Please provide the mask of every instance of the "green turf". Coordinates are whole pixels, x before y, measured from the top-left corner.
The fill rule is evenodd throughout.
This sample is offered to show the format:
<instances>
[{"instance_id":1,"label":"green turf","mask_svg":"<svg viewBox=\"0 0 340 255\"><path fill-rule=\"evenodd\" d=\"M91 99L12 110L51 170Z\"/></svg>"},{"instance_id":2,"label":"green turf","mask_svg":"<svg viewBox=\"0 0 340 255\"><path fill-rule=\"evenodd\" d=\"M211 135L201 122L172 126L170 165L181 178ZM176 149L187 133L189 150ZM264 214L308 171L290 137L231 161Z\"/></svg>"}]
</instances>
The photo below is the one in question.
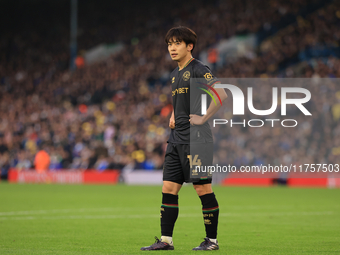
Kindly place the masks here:
<instances>
[{"instance_id":1,"label":"green turf","mask_svg":"<svg viewBox=\"0 0 340 255\"><path fill-rule=\"evenodd\" d=\"M159 186L131 186L49 185L19 185L0 183L0 254L145 254L149 251L139 251L140 247L153 244L155 235L160 236L159 219L161 195ZM280 187L265 188L214 187L220 206L220 222L218 234L220 250L211 252L223 254L340 254L340 190L324 189L292 189ZM179 201L180 212L174 233L175 251L163 251L150 253L195 254L199 253L190 250L204 240L204 228L199 199L190 185L182 188Z\"/></svg>"}]
</instances>

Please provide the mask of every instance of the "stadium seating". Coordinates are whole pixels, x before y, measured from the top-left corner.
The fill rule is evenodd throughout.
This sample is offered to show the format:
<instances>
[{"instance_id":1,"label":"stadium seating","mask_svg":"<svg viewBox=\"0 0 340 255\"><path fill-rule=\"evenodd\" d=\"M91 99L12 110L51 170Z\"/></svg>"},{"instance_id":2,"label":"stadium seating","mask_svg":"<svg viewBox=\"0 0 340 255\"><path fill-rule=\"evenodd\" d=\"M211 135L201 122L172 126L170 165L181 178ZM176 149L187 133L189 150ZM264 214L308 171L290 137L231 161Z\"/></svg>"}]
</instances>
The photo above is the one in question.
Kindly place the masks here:
<instances>
[{"instance_id":1,"label":"stadium seating","mask_svg":"<svg viewBox=\"0 0 340 255\"><path fill-rule=\"evenodd\" d=\"M0 165L3 169L8 166L22 168L33 167L34 156L40 146L45 145L51 157L51 168L56 169L66 168L79 169L95 168L100 169L144 168L161 169L165 144L169 134L168 121L172 101L167 81L169 73L176 65L169 59L163 39L165 32L174 25L187 25L197 32L199 40L194 52L196 57L200 51L216 44L221 38L228 38L236 34L254 33L290 14L297 18L297 22L283 28L262 42L256 57L240 59L223 67L215 73L219 77L340 77L340 62L337 54L340 35L337 28L340 21L339 4L334 3L324 6L304 18L296 17L300 9L308 4L308 0L274 1L264 8L260 1L234 1L217 2L206 7L205 2L190 1L168 13L169 3L133 11L137 25L123 13L116 11L113 19L108 13L102 22L100 8L92 13L94 22L80 15L79 49L85 50L102 42L124 41L125 46L123 50L105 61L81 68L73 73L68 70L69 59L68 48L68 26L54 17L53 28L39 24L27 32L25 26L19 27L20 34L13 36L11 31L7 29L1 40L0 73L0 144L1 148ZM250 152L258 151L246 164L254 164L255 160L268 163L268 158L275 159L277 164L283 162L282 154L293 157L310 154L313 162L335 162L334 148L340 147L338 116L331 111L319 111L302 137L285 134L276 142L293 144L306 139L308 145L298 147L288 152L284 146L276 150L259 146L260 142L264 137L243 133L239 130L231 131L226 161L236 165ZM320 45L329 49L329 53L321 54L322 60L316 52L315 47ZM241 148L235 138L236 134L247 142ZM323 146L318 153L311 151L322 141ZM327 98L323 98L319 105L327 104ZM330 108L339 106L335 102L331 102ZM123 30L117 22L124 24ZM303 60L310 61L301 66ZM322 117L324 125L319 124ZM336 89L328 93L337 93Z\"/></svg>"}]
</instances>

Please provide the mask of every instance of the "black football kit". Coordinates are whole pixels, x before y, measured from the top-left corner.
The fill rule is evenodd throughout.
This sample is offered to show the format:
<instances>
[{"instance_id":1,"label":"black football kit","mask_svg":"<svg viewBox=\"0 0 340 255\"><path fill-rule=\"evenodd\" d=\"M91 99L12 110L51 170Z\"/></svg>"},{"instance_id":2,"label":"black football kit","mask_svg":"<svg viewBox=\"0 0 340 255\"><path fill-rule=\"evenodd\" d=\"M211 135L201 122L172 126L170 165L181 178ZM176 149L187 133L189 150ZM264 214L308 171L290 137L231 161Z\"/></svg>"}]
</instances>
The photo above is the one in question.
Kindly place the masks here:
<instances>
[{"instance_id":1,"label":"black football kit","mask_svg":"<svg viewBox=\"0 0 340 255\"><path fill-rule=\"evenodd\" d=\"M204 105L201 101L206 102L207 108L211 101L212 94L209 90L214 91L213 86L218 81L211 73L209 68L199 61L192 58L181 71L177 68L171 73L172 93L175 121L175 128L171 132L168 142L163 170L163 181L169 181L183 185L184 182L191 182L197 185L210 184L212 177L207 174L203 176L197 173L197 166L211 166L213 159L213 140L210 127L207 122L202 125L190 125L189 118L190 113L202 116L204 112ZM162 203L160 211L161 234L163 234L160 241L157 237L155 243L149 246L140 248L142 250L174 250L174 246L172 241L173 231L179 212L179 198L177 194L166 193L162 192ZM205 194L199 196L201 201L203 218L205 227L206 237L202 243L197 247L192 250L218 250L219 246L217 240L217 232L219 212L219 206L216 198L214 192ZM208 101L208 94L210 97Z\"/></svg>"},{"instance_id":2,"label":"black football kit","mask_svg":"<svg viewBox=\"0 0 340 255\"><path fill-rule=\"evenodd\" d=\"M165 157L163 172L163 180L183 184L183 182L192 182L195 184L200 184L211 183L211 176L202 176L195 178L195 170L197 165L211 166L213 158L213 139L210 126L206 121L203 125L190 125L189 118L189 114L195 114L201 116L201 96L204 90L209 90L215 83L220 82L214 77L209 68L200 61L193 58L182 69L176 68L170 75L172 87L172 93L175 121L175 128L171 130ZM211 97L207 95L207 106L209 106L211 101Z\"/></svg>"}]
</instances>

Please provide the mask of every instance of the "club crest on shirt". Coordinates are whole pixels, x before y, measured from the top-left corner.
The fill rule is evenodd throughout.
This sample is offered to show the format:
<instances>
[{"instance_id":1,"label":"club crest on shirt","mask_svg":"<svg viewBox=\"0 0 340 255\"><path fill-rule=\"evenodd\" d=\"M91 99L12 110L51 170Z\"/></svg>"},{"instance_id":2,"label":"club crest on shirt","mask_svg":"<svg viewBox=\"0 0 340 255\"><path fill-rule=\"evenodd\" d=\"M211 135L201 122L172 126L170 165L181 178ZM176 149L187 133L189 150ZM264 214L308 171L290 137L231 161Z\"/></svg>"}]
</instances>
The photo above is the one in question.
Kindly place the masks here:
<instances>
[{"instance_id":1,"label":"club crest on shirt","mask_svg":"<svg viewBox=\"0 0 340 255\"><path fill-rule=\"evenodd\" d=\"M206 73L204 76L204 78L208 81L212 80L213 78L212 74L210 73Z\"/></svg>"},{"instance_id":2,"label":"club crest on shirt","mask_svg":"<svg viewBox=\"0 0 340 255\"><path fill-rule=\"evenodd\" d=\"M183 79L184 81L188 81L190 78L190 73L191 72L187 71L183 74Z\"/></svg>"},{"instance_id":3,"label":"club crest on shirt","mask_svg":"<svg viewBox=\"0 0 340 255\"><path fill-rule=\"evenodd\" d=\"M175 81L175 77L172 78L172 83L176 82Z\"/></svg>"}]
</instances>

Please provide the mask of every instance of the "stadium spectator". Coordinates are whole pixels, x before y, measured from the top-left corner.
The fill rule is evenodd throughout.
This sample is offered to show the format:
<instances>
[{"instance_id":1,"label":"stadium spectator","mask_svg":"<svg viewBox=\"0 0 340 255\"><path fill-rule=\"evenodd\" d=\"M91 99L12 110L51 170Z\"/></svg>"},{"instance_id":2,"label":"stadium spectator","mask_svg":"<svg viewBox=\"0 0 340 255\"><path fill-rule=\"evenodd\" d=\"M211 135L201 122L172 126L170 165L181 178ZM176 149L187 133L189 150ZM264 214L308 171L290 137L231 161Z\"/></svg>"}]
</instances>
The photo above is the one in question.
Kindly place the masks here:
<instances>
[{"instance_id":1,"label":"stadium spectator","mask_svg":"<svg viewBox=\"0 0 340 255\"><path fill-rule=\"evenodd\" d=\"M30 160L28 159L29 157L27 156L28 152L23 150L20 150L17 155L18 159L17 158L17 162L14 166L16 169L20 171L24 169L30 169L32 166L32 164Z\"/></svg>"},{"instance_id":2,"label":"stadium spectator","mask_svg":"<svg viewBox=\"0 0 340 255\"><path fill-rule=\"evenodd\" d=\"M6 144L5 145L3 136L0 136L0 155L6 153L4 152L8 152L8 148Z\"/></svg>"},{"instance_id":3,"label":"stadium spectator","mask_svg":"<svg viewBox=\"0 0 340 255\"><path fill-rule=\"evenodd\" d=\"M45 149L40 149L36 154L34 161L35 170L39 173L42 173L49 169L50 161L51 163L50 156L46 151Z\"/></svg>"},{"instance_id":4,"label":"stadium spectator","mask_svg":"<svg viewBox=\"0 0 340 255\"><path fill-rule=\"evenodd\" d=\"M212 66L213 71L216 70L216 64L218 61L218 52L216 48L212 48L208 50L208 61Z\"/></svg>"},{"instance_id":5,"label":"stadium spectator","mask_svg":"<svg viewBox=\"0 0 340 255\"><path fill-rule=\"evenodd\" d=\"M8 172L10 168L10 164L9 160L10 160L8 151L6 152L1 155L0 153L0 179L3 180L7 180L8 176Z\"/></svg>"},{"instance_id":6,"label":"stadium spectator","mask_svg":"<svg viewBox=\"0 0 340 255\"><path fill-rule=\"evenodd\" d=\"M83 57L84 56L77 56L75 59L75 63L77 68L80 69L84 67L85 65L85 61Z\"/></svg>"}]
</instances>

